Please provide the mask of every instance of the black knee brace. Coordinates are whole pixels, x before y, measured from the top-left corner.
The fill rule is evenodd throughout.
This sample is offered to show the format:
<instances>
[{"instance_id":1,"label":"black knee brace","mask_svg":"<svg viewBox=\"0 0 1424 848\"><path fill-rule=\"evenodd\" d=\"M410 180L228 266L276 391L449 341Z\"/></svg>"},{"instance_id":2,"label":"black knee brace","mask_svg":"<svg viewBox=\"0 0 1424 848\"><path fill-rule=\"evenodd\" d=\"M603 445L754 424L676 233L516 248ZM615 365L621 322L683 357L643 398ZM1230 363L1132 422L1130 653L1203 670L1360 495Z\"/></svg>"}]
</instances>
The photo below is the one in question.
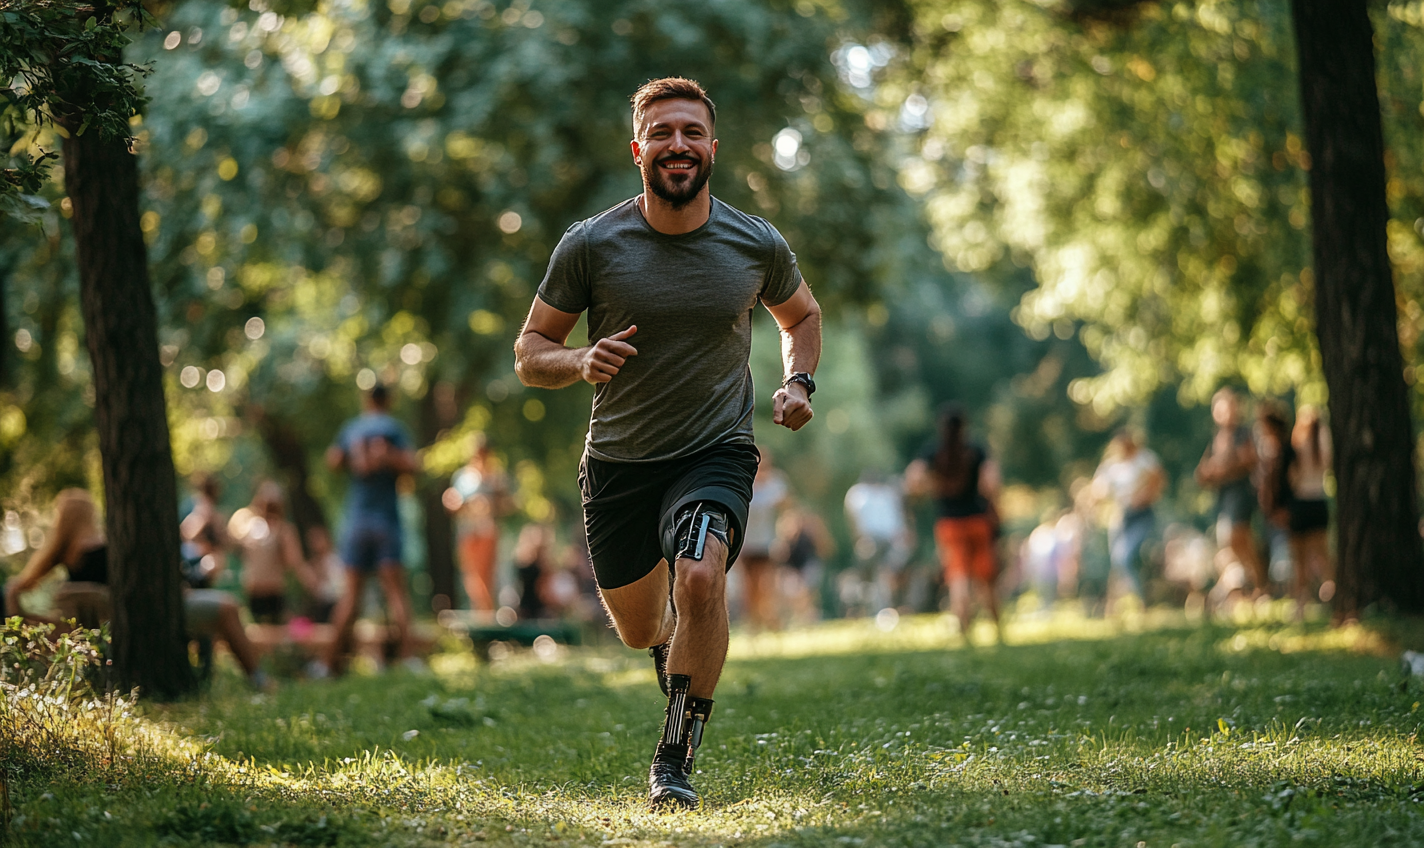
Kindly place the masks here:
<instances>
[{"instance_id":1,"label":"black knee brace","mask_svg":"<svg viewBox=\"0 0 1424 848\"><path fill-rule=\"evenodd\" d=\"M675 521L677 545L676 558L702 561L705 549L706 539L709 533L720 540L727 549L731 547L729 533L730 522L724 508L719 503L700 501L685 505L677 514Z\"/></svg>"}]
</instances>

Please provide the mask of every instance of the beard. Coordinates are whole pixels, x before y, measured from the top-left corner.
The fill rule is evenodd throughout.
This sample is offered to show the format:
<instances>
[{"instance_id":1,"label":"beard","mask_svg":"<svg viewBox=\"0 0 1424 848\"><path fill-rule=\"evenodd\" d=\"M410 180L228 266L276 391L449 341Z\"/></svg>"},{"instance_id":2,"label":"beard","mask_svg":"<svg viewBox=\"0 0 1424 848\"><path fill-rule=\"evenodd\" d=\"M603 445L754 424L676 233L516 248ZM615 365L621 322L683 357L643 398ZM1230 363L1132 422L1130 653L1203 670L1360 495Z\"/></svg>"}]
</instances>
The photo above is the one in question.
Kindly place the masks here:
<instances>
[{"instance_id":1,"label":"beard","mask_svg":"<svg viewBox=\"0 0 1424 848\"><path fill-rule=\"evenodd\" d=\"M703 161L691 156L668 155L655 162L645 162L643 169L644 181L657 197L668 203L676 210L684 208L696 198L710 178L713 168L712 160ZM694 167L686 172L689 176L681 178L670 177L659 165L663 162L671 161L689 161L694 163Z\"/></svg>"}]
</instances>

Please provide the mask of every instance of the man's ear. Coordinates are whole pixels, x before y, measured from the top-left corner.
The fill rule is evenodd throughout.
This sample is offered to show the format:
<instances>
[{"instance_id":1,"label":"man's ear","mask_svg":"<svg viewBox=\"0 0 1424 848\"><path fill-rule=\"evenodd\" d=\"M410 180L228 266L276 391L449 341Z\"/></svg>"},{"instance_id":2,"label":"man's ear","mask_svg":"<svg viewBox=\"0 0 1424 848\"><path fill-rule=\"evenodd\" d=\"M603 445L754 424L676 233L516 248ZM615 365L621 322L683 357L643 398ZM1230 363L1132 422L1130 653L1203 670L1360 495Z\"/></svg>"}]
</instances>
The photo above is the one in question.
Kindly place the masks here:
<instances>
[{"instance_id":1,"label":"man's ear","mask_svg":"<svg viewBox=\"0 0 1424 848\"><path fill-rule=\"evenodd\" d=\"M630 147L635 164L641 166L641 159L642 157L640 144L637 139L630 140Z\"/></svg>"}]
</instances>

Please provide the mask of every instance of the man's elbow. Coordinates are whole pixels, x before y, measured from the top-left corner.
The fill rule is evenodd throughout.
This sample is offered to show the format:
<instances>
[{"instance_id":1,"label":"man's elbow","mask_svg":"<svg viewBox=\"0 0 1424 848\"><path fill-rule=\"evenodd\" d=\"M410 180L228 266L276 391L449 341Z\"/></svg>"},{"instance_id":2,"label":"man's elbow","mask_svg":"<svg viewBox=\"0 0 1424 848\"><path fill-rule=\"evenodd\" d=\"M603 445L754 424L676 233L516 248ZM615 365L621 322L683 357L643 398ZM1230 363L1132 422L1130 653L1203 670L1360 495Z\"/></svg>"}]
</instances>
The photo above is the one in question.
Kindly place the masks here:
<instances>
[{"instance_id":1,"label":"man's elbow","mask_svg":"<svg viewBox=\"0 0 1424 848\"><path fill-rule=\"evenodd\" d=\"M525 343L525 336L521 335L514 347L514 371L521 384L527 387L532 387L528 358Z\"/></svg>"}]
</instances>

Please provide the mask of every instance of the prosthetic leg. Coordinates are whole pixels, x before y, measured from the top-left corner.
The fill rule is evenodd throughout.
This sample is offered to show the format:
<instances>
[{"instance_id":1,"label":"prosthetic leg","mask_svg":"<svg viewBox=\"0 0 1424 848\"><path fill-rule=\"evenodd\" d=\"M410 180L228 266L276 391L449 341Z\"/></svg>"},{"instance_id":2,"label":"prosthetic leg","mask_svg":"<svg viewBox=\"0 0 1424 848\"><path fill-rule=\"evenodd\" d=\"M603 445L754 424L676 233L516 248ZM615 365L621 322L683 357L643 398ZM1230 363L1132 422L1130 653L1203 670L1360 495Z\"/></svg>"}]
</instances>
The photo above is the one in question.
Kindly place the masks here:
<instances>
[{"instance_id":1,"label":"prosthetic leg","mask_svg":"<svg viewBox=\"0 0 1424 848\"><path fill-rule=\"evenodd\" d=\"M694 698L689 693L691 678L685 675L668 675L669 697L663 734L657 746L650 771L649 796L650 807L655 810L667 807L696 810L700 802L700 798L688 779L693 772L696 749L700 746L705 725L710 718L714 702L710 699Z\"/></svg>"},{"instance_id":2,"label":"prosthetic leg","mask_svg":"<svg viewBox=\"0 0 1424 848\"><path fill-rule=\"evenodd\" d=\"M700 560L704 557L707 535L712 535L730 550L729 526L730 522L721 505L711 502L700 501L684 506L677 514L670 529L676 544L674 557L669 560L669 599L676 620L676 609L674 595L676 561L682 559ZM649 653L653 660L660 689L665 696L670 696L666 670L670 641L650 648Z\"/></svg>"}]
</instances>

